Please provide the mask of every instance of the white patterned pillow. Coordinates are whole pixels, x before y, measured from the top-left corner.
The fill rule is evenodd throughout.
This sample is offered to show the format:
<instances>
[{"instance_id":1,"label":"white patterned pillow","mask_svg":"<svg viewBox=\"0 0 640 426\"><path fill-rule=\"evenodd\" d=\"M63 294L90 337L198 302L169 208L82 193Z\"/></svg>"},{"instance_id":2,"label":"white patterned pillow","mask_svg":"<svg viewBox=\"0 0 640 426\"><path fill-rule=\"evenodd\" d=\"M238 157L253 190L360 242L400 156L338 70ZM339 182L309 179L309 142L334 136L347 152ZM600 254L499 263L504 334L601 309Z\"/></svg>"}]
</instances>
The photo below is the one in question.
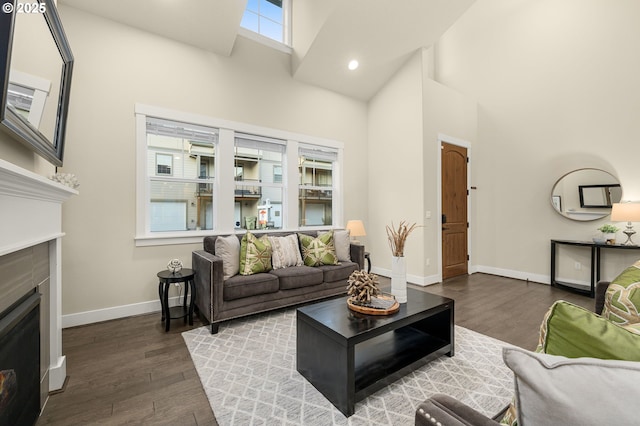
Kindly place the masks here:
<instances>
[{"instance_id":1,"label":"white patterned pillow","mask_svg":"<svg viewBox=\"0 0 640 426\"><path fill-rule=\"evenodd\" d=\"M268 237L272 248L272 265L273 269L278 269L293 266L299 266L303 265L303 261L300 252L297 235L293 234L283 237L274 237L270 236Z\"/></svg>"}]
</instances>

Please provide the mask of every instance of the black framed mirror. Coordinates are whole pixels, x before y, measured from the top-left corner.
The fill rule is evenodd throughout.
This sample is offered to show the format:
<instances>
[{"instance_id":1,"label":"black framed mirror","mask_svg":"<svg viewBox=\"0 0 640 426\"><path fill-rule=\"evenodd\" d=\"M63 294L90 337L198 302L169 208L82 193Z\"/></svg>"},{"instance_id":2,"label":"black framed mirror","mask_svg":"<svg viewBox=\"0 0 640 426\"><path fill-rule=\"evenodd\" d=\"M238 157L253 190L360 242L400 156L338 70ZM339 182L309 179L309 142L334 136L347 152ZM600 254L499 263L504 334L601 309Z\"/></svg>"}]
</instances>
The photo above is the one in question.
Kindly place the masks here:
<instances>
[{"instance_id":1,"label":"black framed mirror","mask_svg":"<svg viewBox=\"0 0 640 426\"><path fill-rule=\"evenodd\" d=\"M596 184L594 185L579 185L578 190L579 188L580 207L585 208L612 208L613 200L617 199L619 202L621 195L621 186L618 184Z\"/></svg>"},{"instance_id":2,"label":"black framed mirror","mask_svg":"<svg viewBox=\"0 0 640 426\"><path fill-rule=\"evenodd\" d=\"M14 0L4 0L0 17L0 80L2 84L0 95L0 128L14 139L19 141L56 166L62 166L63 160L66 124L73 64L73 56L53 0L41 0L25 3Z\"/></svg>"},{"instance_id":3,"label":"black framed mirror","mask_svg":"<svg viewBox=\"0 0 640 426\"><path fill-rule=\"evenodd\" d=\"M617 178L613 175L603 170L591 168L584 168L568 172L555 182L551 195L551 203L556 212L569 219L580 221L589 221L603 218L610 214L612 204L620 202L622 195L622 188Z\"/></svg>"}]
</instances>

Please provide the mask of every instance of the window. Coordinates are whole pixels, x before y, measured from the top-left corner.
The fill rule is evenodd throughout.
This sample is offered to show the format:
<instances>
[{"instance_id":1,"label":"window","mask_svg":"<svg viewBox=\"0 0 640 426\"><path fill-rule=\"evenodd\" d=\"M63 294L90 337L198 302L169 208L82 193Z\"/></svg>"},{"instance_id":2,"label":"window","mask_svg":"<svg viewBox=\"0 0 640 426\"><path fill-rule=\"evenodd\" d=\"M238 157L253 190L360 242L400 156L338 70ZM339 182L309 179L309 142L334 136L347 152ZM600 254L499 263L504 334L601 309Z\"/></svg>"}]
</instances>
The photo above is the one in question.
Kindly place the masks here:
<instances>
[{"instance_id":1,"label":"window","mask_svg":"<svg viewBox=\"0 0 640 426\"><path fill-rule=\"evenodd\" d=\"M149 117L146 121L146 134L148 166L147 170L149 198L148 214L149 232L157 232L188 231L213 229L213 189L215 165L215 148L218 137L217 129Z\"/></svg>"},{"instance_id":2,"label":"window","mask_svg":"<svg viewBox=\"0 0 640 426\"><path fill-rule=\"evenodd\" d=\"M246 134L236 134L235 141L234 157L235 179L236 183L234 195L235 199L235 224L237 228L251 229L282 229L282 214L284 191L281 172L279 182L274 172L276 168L282 169L285 152L286 141Z\"/></svg>"},{"instance_id":3,"label":"window","mask_svg":"<svg viewBox=\"0 0 640 426\"><path fill-rule=\"evenodd\" d=\"M274 166L273 169L273 181L277 183L282 183L282 166Z\"/></svg>"},{"instance_id":4,"label":"window","mask_svg":"<svg viewBox=\"0 0 640 426\"><path fill-rule=\"evenodd\" d=\"M287 21L289 0L248 0L247 5L240 26L251 31L283 44L289 45L288 26Z\"/></svg>"},{"instance_id":5,"label":"window","mask_svg":"<svg viewBox=\"0 0 640 426\"><path fill-rule=\"evenodd\" d=\"M156 156L156 175L171 175L173 166L173 155L169 154L161 154L157 153Z\"/></svg>"},{"instance_id":6,"label":"window","mask_svg":"<svg viewBox=\"0 0 640 426\"><path fill-rule=\"evenodd\" d=\"M146 246L191 243L202 243L202 237L208 235L225 235L250 229L257 233L274 229L298 230L302 227L343 226L342 205L342 160L343 146L340 142L252 125L144 105L136 104L137 166L137 197L136 246Z\"/></svg>"},{"instance_id":7,"label":"window","mask_svg":"<svg viewBox=\"0 0 640 426\"><path fill-rule=\"evenodd\" d=\"M333 172L334 164L337 160L337 151L323 148L307 146L300 146L298 164L300 178L298 203L299 207L299 226L320 226L333 224Z\"/></svg>"}]
</instances>

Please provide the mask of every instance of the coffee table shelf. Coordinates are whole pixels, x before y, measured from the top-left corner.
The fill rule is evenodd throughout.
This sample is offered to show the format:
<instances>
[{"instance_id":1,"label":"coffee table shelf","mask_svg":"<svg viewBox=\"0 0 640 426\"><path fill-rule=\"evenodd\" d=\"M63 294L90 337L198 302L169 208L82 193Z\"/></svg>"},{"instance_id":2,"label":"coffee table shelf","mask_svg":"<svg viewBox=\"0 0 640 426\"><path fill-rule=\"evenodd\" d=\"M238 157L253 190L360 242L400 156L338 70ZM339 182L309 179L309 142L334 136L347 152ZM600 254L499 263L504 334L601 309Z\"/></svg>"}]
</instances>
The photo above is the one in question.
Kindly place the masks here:
<instances>
[{"instance_id":1,"label":"coffee table shelf","mask_svg":"<svg viewBox=\"0 0 640 426\"><path fill-rule=\"evenodd\" d=\"M346 298L333 299L297 308L297 370L347 417L353 414L356 403L392 382L441 355L454 356L454 300L412 289L408 289L408 302L401 305L399 312L386 316L372 316L352 312L347 307Z\"/></svg>"},{"instance_id":2,"label":"coffee table shelf","mask_svg":"<svg viewBox=\"0 0 640 426\"><path fill-rule=\"evenodd\" d=\"M449 352L450 346L448 342L412 327L405 327L356 345L355 362L355 391L360 400L428 362L434 358ZM432 354L436 356L427 357Z\"/></svg>"}]
</instances>

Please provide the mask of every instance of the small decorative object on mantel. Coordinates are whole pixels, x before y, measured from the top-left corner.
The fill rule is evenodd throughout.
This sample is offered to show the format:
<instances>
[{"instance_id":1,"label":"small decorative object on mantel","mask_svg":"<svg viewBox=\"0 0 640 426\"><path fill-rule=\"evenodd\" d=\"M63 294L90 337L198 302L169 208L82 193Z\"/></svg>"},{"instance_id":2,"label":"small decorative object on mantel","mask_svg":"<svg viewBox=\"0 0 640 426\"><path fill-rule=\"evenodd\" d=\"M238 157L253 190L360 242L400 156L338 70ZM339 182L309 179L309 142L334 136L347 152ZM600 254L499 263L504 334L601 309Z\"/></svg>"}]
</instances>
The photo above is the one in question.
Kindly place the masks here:
<instances>
[{"instance_id":1,"label":"small decorative object on mantel","mask_svg":"<svg viewBox=\"0 0 640 426\"><path fill-rule=\"evenodd\" d=\"M348 280L347 293L349 297L347 301L348 308L354 311L370 315L387 315L399 311L399 304L392 295L383 294L378 287L379 282L377 275L368 273L364 270L357 270L352 273Z\"/></svg>"},{"instance_id":2,"label":"small decorative object on mantel","mask_svg":"<svg viewBox=\"0 0 640 426\"><path fill-rule=\"evenodd\" d=\"M80 185L77 178L74 174L68 173L56 173L48 178L53 181L58 182L73 189L77 189Z\"/></svg>"},{"instance_id":3,"label":"small decorative object on mantel","mask_svg":"<svg viewBox=\"0 0 640 426\"><path fill-rule=\"evenodd\" d=\"M173 273L179 272L183 267L183 264L181 260L177 259L172 259L167 265L167 269Z\"/></svg>"},{"instance_id":4,"label":"small decorative object on mantel","mask_svg":"<svg viewBox=\"0 0 640 426\"><path fill-rule=\"evenodd\" d=\"M606 242L607 245L615 245L616 243L616 232L620 229L614 225L610 224L605 224L598 228L599 232L600 231L604 234L604 238Z\"/></svg>"},{"instance_id":5,"label":"small decorative object on mantel","mask_svg":"<svg viewBox=\"0 0 640 426\"><path fill-rule=\"evenodd\" d=\"M400 303L406 303L407 299L406 264L404 256L404 249L406 240L413 230L419 226L415 223L408 225L405 221L401 221L397 229L391 223L391 227L386 226L389 245L393 254L392 262L391 292Z\"/></svg>"}]
</instances>

